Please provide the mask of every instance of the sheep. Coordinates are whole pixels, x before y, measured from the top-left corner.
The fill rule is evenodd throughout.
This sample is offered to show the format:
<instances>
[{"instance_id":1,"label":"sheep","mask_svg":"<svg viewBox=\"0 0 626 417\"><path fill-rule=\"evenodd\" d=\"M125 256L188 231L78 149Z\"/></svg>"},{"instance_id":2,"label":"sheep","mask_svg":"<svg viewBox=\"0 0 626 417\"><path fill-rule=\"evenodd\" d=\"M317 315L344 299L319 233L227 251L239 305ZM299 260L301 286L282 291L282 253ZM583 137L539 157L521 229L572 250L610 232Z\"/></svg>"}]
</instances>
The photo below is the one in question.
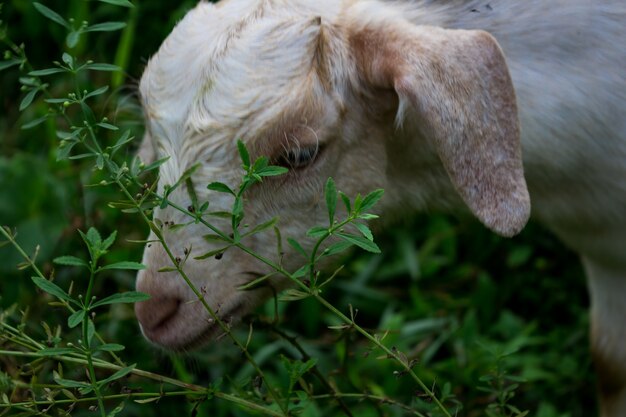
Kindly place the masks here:
<instances>
[{"instance_id":1,"label":"sheep","mask_svg":"<svg viewBox=\"0 0 626 417\"><path fill-rule=\"evenodd\" d=\"M292 167L288 175L253 186L247 200L247 221L253 224L278 215L284 236L301 237L310 226L326 222L322 183L331 176L348 196L383 187L387 192L377 211L383 217L408 210L468 210L490 229L503 236L513 236L524 227L531 213L580 255L588 278L591 302L591 347L599 379L601 417L626 417L626 177L626 3L620 0L549 2L537 0L440 0L229 0L216 4L200 3L183 18L149 62L139 85L148 129L139 154L146 160L170 156L160 169L159 193L193 164L201 163L192 180L199 200L210 200L214 210L229 210L233 200L227 195L207 190L205 184L218 179L235 187L240 175L236 141L243 140L253 155L263 155ZM144 335L156 344L176 351L211 340L219 332L199 303L186 303L195 297L187 285L172 272L157 272L171 263L159 243L146 246L143 261L148 267L138 275L137 288L153 297L135 308ZM237 287L270 270L246 253L227 251L221 260L198 261L192 255L183 268L196 287L204 289L206 303L234 321L271 296L268 288L238 292ZM200 225L163 233L176 255L191 247L194 256L211 248ZM246 244L266 258L276 258L269 234L252 237ZM168 206L153 213L162 222L185 223L184 215ZM189 194L182 185L168 197L183 208L189 206ZM289 247L282 261L286 270L299 266ZM276 277L271 284L280 289L289 284Z\"/></svg>"}]
</instances>

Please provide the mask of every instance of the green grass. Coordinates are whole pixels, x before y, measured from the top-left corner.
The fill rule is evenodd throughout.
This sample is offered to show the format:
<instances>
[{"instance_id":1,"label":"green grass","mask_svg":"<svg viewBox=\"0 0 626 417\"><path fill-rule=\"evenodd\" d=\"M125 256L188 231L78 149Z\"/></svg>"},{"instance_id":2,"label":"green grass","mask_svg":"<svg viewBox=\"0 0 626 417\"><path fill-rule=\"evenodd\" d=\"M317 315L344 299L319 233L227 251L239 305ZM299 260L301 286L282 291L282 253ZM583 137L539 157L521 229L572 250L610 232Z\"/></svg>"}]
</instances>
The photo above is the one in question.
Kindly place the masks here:
<instances>
[{"instance_id":1,"label":"green grass","mask_svg":"<svg viewBox=\"0 0 626 417\"><path fill-rule=\"evenodd\" d=\"M324 293L330 303L345 314L358 309L355 322L372 333L385 334L384 345L417 361L414 371L439 397L451 395L446 404L453 413L456 401L464 406L459 416L484 416L514 387L509 403L538 417L581 417L595 414L595 391L587 345L587 300L583 275L577 258L539 225L531 223L520 236L510 240L498 238L471 219L430 214L408 219L376 235L383 254L356 253L344 257L345 268ZM80 269L53 265L53 259L64 254L86 258L87 251L77 232L95 226L105 236L117 229L118 240L103 257L104 264L139 260L143 247L130 241L144 239L149 229L134 216L109 207L108 203L123 198L116 187L91 187L107 177L95 169L93 160L57 161L59 140L56 132L69 126L50 120L26 131L19 127L49 112L40 96L23 112L17 111L26 93L20 91L17 68L0 71L0 223L18 231L17 240L29 255L37 253L36 263L46 277L53 275L55 284L76 294L86 291L89 280ZM289 371L312 358L317 363L294 388L312 393L314 400L304 400L303 416L346 415L345 407L355 416L410 415L405 406L429 408L427 396L402 369L352 328L328 329L339 324L338 317L312 298L278 305L281 321L275 326L273 301L248 319L255 329L248 351L271 385L283 394L290 384ZM98 117L106 116L115 124L141 137L141 115L133 89L146 61L192 2L141 1L134 10L80 0L45 2L46 6L77 22L129 21L121 32L96 32L84 35L73 49L66 46L66 30L36 12L29 1L5 2L1 16L10 38L25 45L28 59L36 69L47 68L66 51L84 60L116 63L124 73L92 72L78 77L82 86L90 90L109 84L112 89L92 102ZM96 329L107 342L123 344L127 349L118 353L125 364L137 364L138 369L204 387L212 386L217 396L187 398L186 415L243 416L252 412L235 404L237 399L270 405L266 384L260 384L254 367L230 341L222 340L196 352L176 357L151 346L141 338L130 304L117 304L99 310L94 320ZM0 305L3 323L21 330L43 345L63 344L81 339L81 328L68 329L66 311L32 283L33 270L17 268L23 260L17 251L6 245L0 249ZM44 384L56 385L51 372L62 370L65 379L85 380L85 365L16 356L26 350L9 339L5 328L0 336L0 392L13 402L32 400L29 385L41 401L46 395ZM163 397L155 404L112 398L103 404L109 413L122 402L126 405L119 415L139 416L180 414L180 397ZM147 395L161 391L161 383L135 374L115 381L104 389L106 395ZM112 270L93 281L93 292L100 298L134 288L134 271ZM61 95L74 89L70 77L50 78L50 92ZM346 395L343 408L330 397L328 383ZM92 403L77 403L72 415L86 415ZM233 331L240 340L247 340L248 326L244 323ZM111 145L117 137L112 131L98 137L103 145ZM95 368L98 381L111 376L111 371ZM77 107L68 107L69 117L80 117ZM25 410L11 408L7 415L17 415ZM66 406L59 405L50 415L58 415ZM56 399L68 397L60 391Z\"/></svg>"}]
</instances>

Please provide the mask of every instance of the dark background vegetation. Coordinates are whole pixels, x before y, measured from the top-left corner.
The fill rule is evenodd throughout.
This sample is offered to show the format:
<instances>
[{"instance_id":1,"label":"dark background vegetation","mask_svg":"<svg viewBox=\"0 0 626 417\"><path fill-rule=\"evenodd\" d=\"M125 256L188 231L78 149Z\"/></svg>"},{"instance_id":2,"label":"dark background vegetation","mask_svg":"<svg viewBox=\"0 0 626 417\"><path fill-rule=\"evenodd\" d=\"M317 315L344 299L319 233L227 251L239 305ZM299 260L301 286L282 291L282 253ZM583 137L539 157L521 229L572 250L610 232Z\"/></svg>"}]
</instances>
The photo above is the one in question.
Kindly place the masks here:
<instances>
[{"instance_id":1,"label":"dark background vegetation","mask_svg":"<svg viewBox=\"0 0 626 417\"><path fill-rule=\"evenodd\" d=\"M497 362L492 351L511 353L500 363L507 373L524 379L511 403L537 417L577 417L595 415L595 386L587 347L588 303L582 272L577 258L539 225L531 223L520 236L510 240L496 237L472 219L430 214L404 220L376 236L384 254L376 256L359 253L345 259L346 268L325 295L344 312L350 304L359 310L357 321L366 328L389 330L386 342L419 360L416 371L439 389L447 383L465 408L459 415L480 416L493 397L477 388L486 386L479 377L492 373ZM21 98L16 67L0 72L0 224L17 229L19 242L32 254L39 244L37 262L46 273L54 273L59 286L84 285L84 277L71 268L54 268L50 260L59 255L85 256L85 250L76 230L95 226L106 235L118 229L119 239L107 260L140 260L142 247L127 241L146 237L147 229L136 217L108 207L107 202L121 198L114 188L87 186L101 181L91 162L56 162L58 140L52 120L27 131L19 127L46 112L48 106L39 99L22 114L18 109ZM319 369L345 391L378 393L408 404L419 393L410 380L394 377L395 365L368 354L368 343L350 332L338 333L327 328L337 320L312 300L279 305L283 316L280 328L298 337L310 355L317 358ZM130 14L130 24L124 35L120 32L87 34L71 54L99 62L116 62L124 68L125 79L113 79L113 94L106 97L107 116L120 125L132 128L136 137L142 136L141 113L134 91L144 66L171 29L195 1L141 0ZM222 377L229 388L245 384L254 373L238 351L227 341L208 346L200 351L177 357L152 347L141 338L131 307L124 305L98 317L96 324L107 340L128 346L122 358L145 369L204 385ZM34 337L46 339L41 322L64 325L67 318L62 310L46 305L50 299L34 288L27 271L18 271L19 255L10 247L0 248L0 307L27 311L26 323ZM34 68L46 68L66 50L64 29L35 12L30 0L5 1L1 17L15 43L25 43L27 54ZM83 0L41 1L65 17L92 22L129 19L128 10ZM288 343L258 323L252 351L267 372L281 378L280 354L299 357ZM129 402L123 414L129 416L191 414L192 405L182 406L179 400L164 400L143 406ZM119 271L98 281L97 293L103 295L134 288L134 273ZM355 415L403 415L402 409L362 401L352 403ZM215 416L248 415L234 405L214 400L200 406L200 415ZM94 73L87 82L95 87L111 83L111 73ZM18 365L14 358L0 357L0 371L12 374ZM65 91L71 88L63 78L52 79L52 90ZM256 320L270 320L272 307L259 309ZM326 412L322 403L305 412L312 416ZM127 384L137 388L151 383L132 378ZM121 48L132 48L125 62Z\"/></svg>"}]
</instances>

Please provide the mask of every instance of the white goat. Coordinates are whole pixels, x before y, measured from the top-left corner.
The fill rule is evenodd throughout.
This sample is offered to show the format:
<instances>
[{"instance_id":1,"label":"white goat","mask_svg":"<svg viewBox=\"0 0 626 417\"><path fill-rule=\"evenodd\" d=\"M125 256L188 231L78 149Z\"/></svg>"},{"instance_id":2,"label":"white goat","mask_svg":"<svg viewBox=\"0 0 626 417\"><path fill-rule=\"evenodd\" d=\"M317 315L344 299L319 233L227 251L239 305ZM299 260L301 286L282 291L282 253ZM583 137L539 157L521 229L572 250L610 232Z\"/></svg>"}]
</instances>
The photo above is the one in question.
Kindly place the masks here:
<instances>
[{"instance_id":1,"label":"white goat","mask_svg":"<svg viewBox=\"0 0 626 417\"><path fill-rule=\"evenodd\" d=\"M242 139L254 154L287 161L295 168L280 179L266 181L252 189L247 204L250 224L280 215L283 234L300 238L311 225L327 221L321 188L330 175L349 196L383 187L387 192L379 211L384 214L402 209L453 209L465 206L488 227L505 236L515 235L528 220L531 194L534 215L580 255L588 276L591 297L592 349L600 381L602 417L626 417L626 3L622 0L517 1L513 0L228 0L215 5L203 2L185 16L150 61L140 84L148 131L141 153L148 160L151 154L171 157L160 169L159 190L172 183L193 163L202 163L193 180L199 200L210 200L214 210L228 210L232 202L223 194L206 191L206 184L217 179L235 185L240 174L235 140ZM136 311L146 337L164 347L181 350L217 334L199 303L185 303L195 297L180 278L156 270L171 263L157 243L146 248L144 261L148 268L139 274L137 288L153 295L151 300L137 305ZM206 301L225 317L238 318L268 297L268 290L240 292L235 288L269 269L243 253L227 250L222 260L195 261L191 258L211 247L200 237L207 232L194 225L165 234L176 255L193 246L193 255L184 267L194 284L206 290ZM275 257L270 235L252 237L247 245L268 258ZM183 224L184 216L172 208L154 211L156 219ZM185 187L176 190L169 198L185 208L190 204ZM283 261L286 268L298 266L288 252Z\"/></svg>"}]
</instances>

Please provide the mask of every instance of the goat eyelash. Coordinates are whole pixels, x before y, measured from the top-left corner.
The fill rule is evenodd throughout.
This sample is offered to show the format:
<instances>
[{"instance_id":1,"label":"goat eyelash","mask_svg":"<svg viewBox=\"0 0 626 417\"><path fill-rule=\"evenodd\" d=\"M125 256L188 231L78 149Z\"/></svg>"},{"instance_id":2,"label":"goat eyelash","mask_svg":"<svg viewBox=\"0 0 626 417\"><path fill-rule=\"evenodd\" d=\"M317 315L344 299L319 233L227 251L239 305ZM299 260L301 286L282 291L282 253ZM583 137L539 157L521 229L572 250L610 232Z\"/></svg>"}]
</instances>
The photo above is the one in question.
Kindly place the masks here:
<instances>
[{"instance_id":1,"label":"goat eyelash","mask_svg":"<svg viewBox=\"0 0 626 417\"><path fill-rule=\"evenodd\" d=\"M282 166L292 169L302 169L312 164L320 153L321 149L317 144L312 146L292 148L285 150L282 155L278 158L277 163Z\"/></svg>"}]
</instances>

